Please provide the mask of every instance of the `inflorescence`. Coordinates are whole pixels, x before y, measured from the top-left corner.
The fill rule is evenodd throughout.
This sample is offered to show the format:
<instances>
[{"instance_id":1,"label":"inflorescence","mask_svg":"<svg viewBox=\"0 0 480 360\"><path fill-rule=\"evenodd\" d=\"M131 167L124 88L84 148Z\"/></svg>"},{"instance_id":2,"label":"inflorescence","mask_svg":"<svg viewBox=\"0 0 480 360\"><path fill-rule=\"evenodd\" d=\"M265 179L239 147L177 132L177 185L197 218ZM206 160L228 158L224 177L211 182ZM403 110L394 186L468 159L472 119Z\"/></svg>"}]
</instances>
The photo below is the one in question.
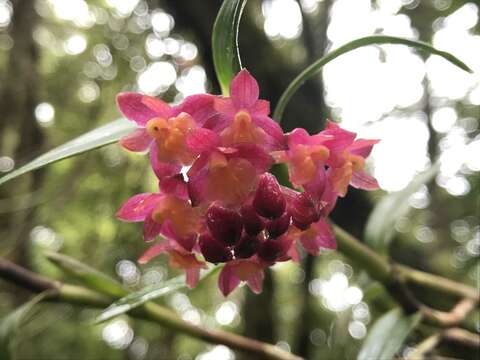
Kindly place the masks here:
<instances>
[{"instance_id":1,"label":"inflorescence","mask_svg":"<svg viewBox=\"0 0 480 360\"><path fill-rule=\"evenodd\" d=\"M378 189L377 181L365 172L365 160L378 140L355 139L357 134L345 130L332 122L328 122L326 129L315 135L310 135L303 129L299 128L285 134L277 123L269 117L269 101L259 100L259 86L247 70L241 70L231 82L231 97L203 94L188 96L179 106L170 106L159 99L136 93L120 93L117 99L119 108L126 118L136 122L138 128L120 141L122 147L135 152L148 152L153 170L159 181L159 192L138 194L130 198L116 214L120 220L143 223L143 236L146 241L152 241L159 236L160 241L151 246L138 260L141 264L162 253L169 256L171 266L184 269L188 285L193 288L199 280L200 269L206 268L206 263L225 263L219 277L219 286L225 297L243 281L256 293L261 292L265 268L282 261L299 260L298 246L302 246L310 254L317 255L322 248L332 249L336 247L335 238L326 219L334 207L337 199L346 195L349 186L367 190ZM269 171L273 164L287 164L290 182L296 190L281 185Z\"/></svg>"}]
</instances>

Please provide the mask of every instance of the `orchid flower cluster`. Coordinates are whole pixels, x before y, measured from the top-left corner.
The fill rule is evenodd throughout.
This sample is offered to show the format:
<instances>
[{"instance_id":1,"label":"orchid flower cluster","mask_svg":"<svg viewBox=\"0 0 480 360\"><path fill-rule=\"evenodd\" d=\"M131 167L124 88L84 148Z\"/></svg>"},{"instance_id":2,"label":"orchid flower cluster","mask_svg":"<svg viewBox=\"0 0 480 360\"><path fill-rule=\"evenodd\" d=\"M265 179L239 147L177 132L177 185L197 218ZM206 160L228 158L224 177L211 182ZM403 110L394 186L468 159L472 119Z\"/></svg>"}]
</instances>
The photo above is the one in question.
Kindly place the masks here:
<instances>
[{"instance_id":1,"label":"orchid flower cluster","mask_svg":"<svg viewBox=\"0 0 480 360\"><path fill-rule=\"evenodd\" d=\"M279 262L290 260L299 261L299 245L312 255L317 255L324 248L333 250L336 246L335 237L326 219L334 207L337 199L346 195L348 186L369 190L379 188L376 180L365 172L365 160L378 140L355 139L357 134L344 130L331 121L321 133L310 135L300 127L285 135L278 123L269 117L269 101L259 100L259 88L255 79L244 69L238 73L231 83L230 97L203 94L188 96L179 106L171 106L156 98L136 93L120 93L117 99L119 108L126 118L137 123L137 129L119 141L123 147L134 152L148 152L152 168L158 179L159 190L154 193L144 193L133 196L118 210L117 217L123 221L143 222L143 236L145 241L159 240L140 257L139 262L144 263L161 254L167 254L172 267L185 269L187 286L194 287L199 279L200 270L207 267L207 263L224 263L219 278L219 288L226 297L243 281L256 293L261 292L265 269ZM289 179L296 190L281 185L269 171L274 163L288 165Z\"/></svg>"}]
</instances>

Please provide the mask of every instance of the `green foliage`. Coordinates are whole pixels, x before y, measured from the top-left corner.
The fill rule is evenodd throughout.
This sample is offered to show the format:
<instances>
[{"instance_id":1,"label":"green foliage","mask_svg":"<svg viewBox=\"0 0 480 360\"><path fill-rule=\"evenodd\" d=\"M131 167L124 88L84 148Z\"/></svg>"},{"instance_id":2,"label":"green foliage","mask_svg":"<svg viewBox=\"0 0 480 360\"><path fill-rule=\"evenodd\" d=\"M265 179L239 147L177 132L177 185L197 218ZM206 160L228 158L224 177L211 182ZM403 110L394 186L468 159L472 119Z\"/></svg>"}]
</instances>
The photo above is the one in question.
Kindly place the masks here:
<instances>
[{"instance_id":1,"label":"green foliage","mask_svg":"<svg viewBox=\"0 0 480 360\"><path fill-rule=\"evenodd\" d=\"M64 144L53 149L14 171L0 178L0 185L21 175L61 160L81 154L104 146L116 142L122 137L126 135L134 129L133 123L124 119L119 119L88 132Z\"/></svg>"},{"instance_id":2,"label":"green foliage","mask_svg":"<svg viewBox=\"0 0 480 360\"><path fill-rule=\"evenodd\" d=\"M52 252L48 252L46 255L47 259L63 271L75 278L84 285L94 290L100 291L101 293L115 297L125 296L127 294L127 290L117 281L105 274L81 262L66 255Z\"/></svg>"},{"instance_id":3,"label":"green foliage","mask_svg":"<svg viewBox=\"0 0 480 360\"><path fill-rule=\"evenodd\" d=\"M338 57L351 51L369 45L392 44L398 44L405 45L425 51L430 54L439 55L453 64L468 72L473 72L470 68L460 60L450 53L439 50L426 43L397 37L382 35L373 35L354 40L336 49L313 63L302 72L294 79L283 93L274 112L273 117L276 121L280 123L286 106L292 97L304 82L318 74L324 66Z\"/></svg>"},{"instance_id":4,"label":"green foliage","mask_svg":"<svg viewBox=\"0 0 480 360\"><path fill-rule=\"evenodd\" d=\"M241 61L238 46L238 36L240 20L246 0L225 0L218 14L213 28L212 39L212 52L217 78L223 94L228 96L230 83L234 76L241 68Z\"/></svg>"},{"instance_id":5,"label":"green foliage","mask_svg":"<svg viewBox=\"0 0 480 360\"><path fill-rule=\"evenodd\" d=\"M393 358L409 335L421 321L421 314L417 313L407 316L403 314L402 310L397 308L392 310L385 314L376 321L370 331L359 353L357 360L369 360L376 359L389 360Z\"/></svg>"},{"instance_id":6,"label":"green foliage","mask_svg":"<svg viewBox=\"0 0 480 360\"><path fill-rule=\"evenodd\" d=\"M131 293L115 302L101 313L95 320L96 323L101 323L132 310L148 302L165 296L186 287L186 282L185 275L181 275L170 279L157 285L153 285ZM221 266L217 266L211 268L202 274L199 283L218 272Z\"/></svg>"},{"instance_id":7,"label":"green foliage","mask_svg":"<svg viewBox=\"0 0 480 360\"><path fill-rule=\"evenodd\" d=\"M0 321L0 359L5 360L12 360L16 358L15 353L15 347L16 349L18 331L23 322L36 304L40 302L46 295L46 293L38 295L18 308L2 319Z\"/></svg>"},{"instance_id":8,"label":"green foliage","mask_svg":"<svg viewBox=\"0 0 480 360\"><path fill-rule=\"evenodd\" d=\"M411 208L408 202L411 196L420 189L422 185L429 183L438 173L440 169L440 162L437 162L427 170L417 175L407 187L400 191L389 194L382 198L376 205L369 217L365 228L364 237L367 244L378 252L384 253L388 253L388 247L395 234L395 224L401 217L406 215Z\"/></svg>"}]
</instances>

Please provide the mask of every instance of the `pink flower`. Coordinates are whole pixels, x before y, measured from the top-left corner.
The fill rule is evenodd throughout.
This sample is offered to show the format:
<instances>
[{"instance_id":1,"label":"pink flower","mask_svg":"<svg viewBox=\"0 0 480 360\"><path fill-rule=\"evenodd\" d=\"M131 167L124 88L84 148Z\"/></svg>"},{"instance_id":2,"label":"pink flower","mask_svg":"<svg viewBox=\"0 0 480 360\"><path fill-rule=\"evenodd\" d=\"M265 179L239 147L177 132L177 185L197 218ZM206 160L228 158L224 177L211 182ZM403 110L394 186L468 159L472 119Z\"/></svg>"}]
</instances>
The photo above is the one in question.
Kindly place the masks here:
<instances>
[{"instance_id":1,"label":"pink flower","mask_svg":"<svg viewBox=\"0 0 480 360\"><path fill-rule=\"evenodd\" d=\"M201 221L201 210L198 208L193 208L187 199L177 194L168 194L160 192L158 193L144 193L136 195L127 200L117 212L117 217L122 220L132 222L143 222L143 236L146 242L152 240L160 234L173 239L185 249L190 251L196 243L197 234L200 229ZM183 190L180 190L180 194L183 194Z\"/></svg>"},{"instance_id":2,"label":"pink flower","mask_svg":"<svg viewBox=\"0 0 480 360\"><path fill-rule=\"evenodd\" d=\"M160 179L177 174L182 165L190 165L194 160L197 154L189 148L188 143L191 136L197 136L196 130L212 120L216 113L213 108L214 96L205 94L195 95L187 97L181 105L171 106L156 98L136 93L120 93L117 97L118 107L125 117L137 123L138 127L134 132L120 140L121 145L130 151L139 152L150 151L150 156L153 169Z\"/></svg>"},{"instance_id":3,"label":"pink flower","mask_svg":"<svg viewBox=\"0 0 480 360\"><path fill-rule=\"evenodd\" d=\"M219 276L218 282L220 290L224 296L227 296L244 280L253 292L258 294L262 291L262 287L264 276L263 267L258 260L253 258L254 259L242 259L229 262L224 266Z\"/></svg>"},{"instance_id":4,"label":"pink flower","mask_svg":"<svg viewBox=\"0 0 480 360\"><path fill-rule=\"evenodd\" d=\"M168 240L165 240L154 245L147 250L138 260L141 265L149 261L153 258L164 253L168 255L170 262L170 266L175 268L184 269L186 273L186 283L191 288L195 287L198 282L201 269L207 269L205 262L199 261L193 253L187 251L175 243Z\"/></svg>"},{"instance_id":5,"label":"pink flower","mask_svg":"<svg viewBox=\"0 0 480 360\"><path fill-rule=\"evenodd\" d=\"M284 147L284 135L280 126L268 116L270 112L269 102L264 100L259 100L259 88L257 82L245 68L236 75L231 84L231 97L217 97L215 100L215 108L220 114L219 120L214 129L219 132L222 139L223 146L231 146L241 144L256 144L264 147L267 151L280 149Z\"/></svg>"},{"instance_id":6,"label":"pink flower","mask_svg":"<svg viewBox=\"0 0 480 360\"><path fill-rule=\"evenodd\" d=\"M375 178L369 175L365 171L365 160L370 154L374 145L380 140L355 139L356 134L342 129L336 124L332 122L328 122L324 134L333 136L333 139L327 142L326 145L330 150L330 156L327 163L331 167L328 171L329 178L335 191L342 197L346 195L349 184L356 188L367 190L373 190L378 189L379 185Z\"/></svg>"},{"instance_id":7,"label":"pink flower","mask_svg":"<svg viewBox=\"0 0 480 360\"><path fill-rule=\"evenodd\" d=\"M335 236L330 226L325 219L326 218L322 218L314 223L307 229L298 234L298 239L307 252L314 256L318 255L319 251L323 248L330 249L336 249L336 243Z\"/></svg>"},{"instance_id":8,"label":"pink flower","mask_svg":"<svg viewBox=\"0 0 480 360\"><path fill-rule=\"evenodd\" d=\"M319 173L324 171L325 164L330 154L329 149L323 144L332 137L323 135L322 133L315 135L309 135L304 129L298 128L287 134L288 150L274 153L277 162L287 162L289 169L289 174L290 180L295 186L300 187L315 180Z\"/></svg>"},{"instance_id":9,"label":"pink flower","mask_svg":"<svg viewBox=\"0 0 480 360\"><path fill-rule=\"evenodd\" d=\"M269 117L269 102L259 99L259 89L256 81L247 70L241 70L233 80L231 86L231 97L196 95L186 98L181 105L172 107L158 99L134 93L123 93L118 96L118 104L123 114L138 125L138 129L120 141L122 145L133 152L149 151L152 167L159 180L159 192L138 194L126 201L117 213L117 217L124 221L143 222L144 240L149 241L160 235L166 239L149 248L138 261L143 264L159 254L167 254L172 266L186 270L187 283L191 288L197 283L201 269L206 267L206 262L225 264L218 279L221 292L227 297L242 281L255 293L261 292L265 269L277 262L300 259L297 247L301 246L310 254L317 255L321 249L336 249L335 237L326 219L340 196L345 196L349 185L369 190L378 187L376 180L364 172L364 162L377 140L355 139L357 135L329 122L325 131L310 136L304 129L296 129L285 136L280 126ZM298 190L282 187L269 170L274 161L288 165L290 181ZM179 171L186 166L190 166L186 179Z\"/></svg>"},{"instance_id":10,"label":"pink flower","mask_svg":"<svg viewBox=\"0 0 480 360\"><path fill-rule=\"evenodd\" d=\"M252 144L244 144L233 147L219 147L209 152L204 153L197 159L188 172L189 181L188 186L191 199L195 205L205 202L219 201L226 204L237 205L241 205L255 189L258 181L258 176L268 170L274 160L260 147Z\"/></svg>"}]
</instances>

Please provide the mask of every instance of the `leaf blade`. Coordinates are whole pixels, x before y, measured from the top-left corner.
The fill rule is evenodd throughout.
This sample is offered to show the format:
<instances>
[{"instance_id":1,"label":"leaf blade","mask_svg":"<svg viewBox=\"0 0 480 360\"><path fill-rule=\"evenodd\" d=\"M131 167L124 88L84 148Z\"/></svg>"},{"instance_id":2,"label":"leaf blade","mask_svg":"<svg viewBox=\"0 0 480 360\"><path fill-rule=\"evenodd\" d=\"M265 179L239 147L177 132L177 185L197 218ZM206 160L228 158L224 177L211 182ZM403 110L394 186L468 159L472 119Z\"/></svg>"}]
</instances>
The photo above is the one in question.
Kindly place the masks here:
<instances>
[{"instance_id":1,"label":"leaf blade","mask_svg":"<svg viewBox=\"0 0 480 360\"><path fill-rule=\"evenodd\" d=\"M381 253L387 253L387 249L395 234L395 224L399 218L407 214L410 208L408 201L411 195L418 191L421 186L431 181L440 170L440 162L438 161L427 170L417 175L406 188L400 191L386 195L377 204L370 215L365 226L364 237L366 244L375 250Z\"/></svg>"},{"instance_id":2,"label":"leaf blade","mask_svg":"<svg viewBox=\"0 0 480 360\"><path fill-rule=\"evenodd\" d=\"M159 298L186 287L186 282L185 275L180 275L158 285L154 285L129 294L116 301L98 315L94 321L95 324L101 323L109 320L115 317L128 312L148 302ZM218 272L221 266L217 266L211 268L202 274L200 281L202 281L208 278L217 272Z\"/></svg>"},{"instance_id":3,"label":"leaf blade","mask_svg":"<svg viewBox=\"0 0 480 360\"><path fill-rule=\"evenodd\" d=\"M393 358L409 335L421 321L422 315L418 312L408 316L403 313L401 309L397 308L388 312L382 316L375 322L363 344L356 360L365 360L378 359L387 360Z\"/></svg>"},{"instance_id":4,"label":"leaf blade","mask_svg":"<svg viewBox=\"0 0 480 360\"><path fill-rule=\"evenodd\" d=\"M43 293L36 296L16 309L8 315L0 320L0 359L7 360L11 360L15 359L16 334L23 320L37 303L43 300L48 293Z\"/></svg>"},{"instance_id":5,"label":"leaf blade","mask_svg":"<svg viewBox=\"0 0 480 360\"><path fill-rule=\"evenodd\" d=\"M96 290L104 294L114 297L120 297L125 296L129 293L119 282L107 275L75 259L63 254L52 252L48 252L46 255L47 259L64 272L72 276L91 289Z\"/></svg>"},{"instance_id":6,"label":"leaf blade","mask_svg":"<svg viewBox=\"0 0 480 360\"><path fill-rule=\"evenodd\" d=\"M238 39L239 25L242 13L247 0L225 0L222 5L217 15L212 34L212 50L214 65L218 81L220 85L223 95L227 96L229 93L229 85L234 76L241 68L241 61L238 46Z\"/></svg>"},{"instance_id":7,"label":"leaf blade","mask_svg":"<svg viewBox=\"0 0 480 360\"><path fill-rule=\"evenodd\" d=\"M135 129L135 125L131 122L125 119L119 119L114 121L88 132L66 143L55 148L40 156L23 166L15 170L0 178L0 185L1 185L19 176L29 172L64 159L75 156L80 154L115 142Z\"/></svg>"},{"instance_id":8,"label":"leaf blade","mask_svg":"<svg viewBox=\"0 0 480 360\"><path fill-rule=\"evenodd\" d=\"M465 71L472 73L473 71L464 63L453 55L447 52L439 50L426 43L387 35L374 35L356 39L339 47L313 63L298 75L290 84L281 96L274 112L273 117L276 121L280 123L286 106L295 92L299 89L302 84L310 78L319 73L324 66L338 57L353 50L369 45L390 44L396 44L405 45L426 51L426 52L440 56Z\"/></svg>"}]
</instances>

